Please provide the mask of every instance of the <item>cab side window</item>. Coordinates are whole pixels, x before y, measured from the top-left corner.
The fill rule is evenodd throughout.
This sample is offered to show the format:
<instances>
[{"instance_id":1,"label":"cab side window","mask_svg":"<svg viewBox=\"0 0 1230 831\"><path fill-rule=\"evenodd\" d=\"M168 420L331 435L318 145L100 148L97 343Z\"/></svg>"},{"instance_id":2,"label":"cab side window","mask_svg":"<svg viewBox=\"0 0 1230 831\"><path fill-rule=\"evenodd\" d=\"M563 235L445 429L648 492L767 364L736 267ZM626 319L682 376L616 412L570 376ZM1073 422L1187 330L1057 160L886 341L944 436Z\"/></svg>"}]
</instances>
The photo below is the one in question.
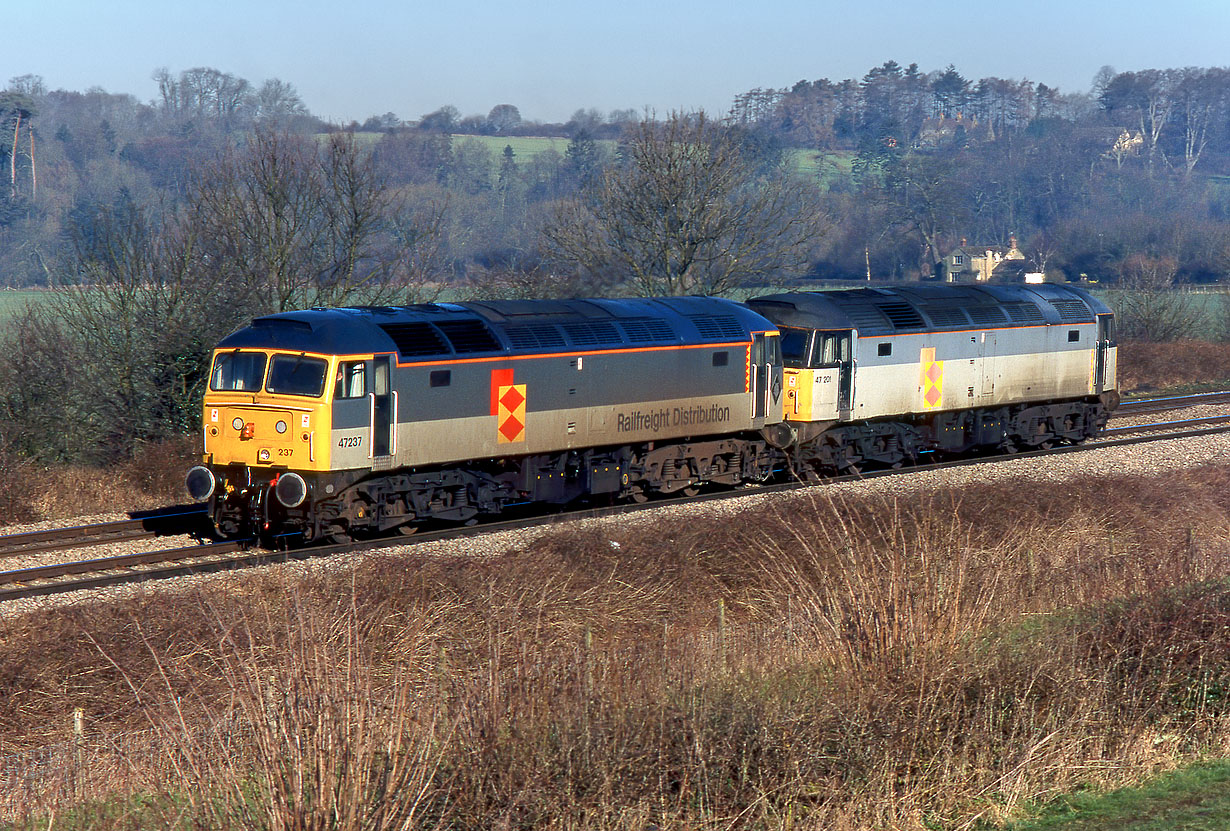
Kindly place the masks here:
<instances>
[{"instance_id":1,"label":"cab side window","mask_svg":"<svg viewBox=\"0 0 1230 831\"><path fill-rule=\"evenodd\" d=\"M366 396L366 382L365 363L361 361L355 362L341 362L338 367L335 383L334 399L359 398Z\"/></svg>"},{"instance_id":2,"label":"cab side window","mask_svg":"<svg viewBox=\"0 0 1230 831\"><path fill-rule=\"evenodd\" d=\"M850 361L850 334L836 333L818 333L816 337L816 351L814 356L815 362L812 366L821 367L834 366L840 363L844 363Z\"/></svg>"}]
</instances>

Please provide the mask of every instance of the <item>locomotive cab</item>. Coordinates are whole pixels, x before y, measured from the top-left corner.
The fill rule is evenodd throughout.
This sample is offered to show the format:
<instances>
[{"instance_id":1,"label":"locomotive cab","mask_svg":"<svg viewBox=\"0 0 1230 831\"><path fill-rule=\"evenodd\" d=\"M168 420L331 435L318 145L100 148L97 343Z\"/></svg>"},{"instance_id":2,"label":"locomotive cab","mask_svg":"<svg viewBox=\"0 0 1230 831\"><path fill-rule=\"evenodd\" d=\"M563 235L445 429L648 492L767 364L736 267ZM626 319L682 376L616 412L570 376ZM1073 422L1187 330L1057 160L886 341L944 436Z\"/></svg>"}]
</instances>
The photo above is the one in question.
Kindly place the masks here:
<instances>
[{"instance_id":1,"label":"locomotive cab","mask_svg":"<svg viewBox=\"0 0 1230 831\"><path fill-rule=\"evenodd\" d=\"M856 332L852 330L817 330L783 326L781 330L786 395L783 403L785 420L799 422L835 421L850 418L853 404Z\"/></svg>"},{"instance_id":2,"label":"locomotive cab","mask_svg":"<svg viewBox=\"0 0 1230 831\"><path fill-rule=\"evenodd\" d=\"M232 348L215 350L203 412L204 463L190 470L185 481L190 495L199 501L210 501L220 531L231 536L243 534L259 535L276 513L281 521L297 512L304 514L311 489L312 472L329 469L328 437L331 399L335 393L331 370L344 368L327 355L266 349ZM227 516L258 515L265 521L245 528Z\"/></svg>"}]
</instances>

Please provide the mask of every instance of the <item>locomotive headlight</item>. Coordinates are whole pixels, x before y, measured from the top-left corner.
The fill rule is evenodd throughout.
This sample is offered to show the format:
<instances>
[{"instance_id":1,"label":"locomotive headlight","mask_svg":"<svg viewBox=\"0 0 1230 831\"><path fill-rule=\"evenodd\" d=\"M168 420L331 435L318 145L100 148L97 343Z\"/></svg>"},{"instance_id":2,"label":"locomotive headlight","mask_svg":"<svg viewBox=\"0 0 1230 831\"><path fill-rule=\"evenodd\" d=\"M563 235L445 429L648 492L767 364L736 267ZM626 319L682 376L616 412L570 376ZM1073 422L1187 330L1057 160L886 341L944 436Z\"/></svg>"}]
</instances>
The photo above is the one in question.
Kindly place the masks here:
<instances>
[{"instance_id":1,"label":"locomotive headlight","mask_svg":"<svg viewBox=\"0 0 1230 831\"><path fill-rule=\"evenodd\" d=\"M232 427L238 431L243 429L244 423L243 419L240 417L236 417L232 422Z\"/></svg>"},{"instance_id":2,"label":"locomotive headlight","mask_svg":"<svg viewBox=\"0 0 1230 831\"><path fill-rule=\"evenodd\" d=\"M275 425L275 429L278 434L284 434L287 429L287 425L285 421L279 420Z\"/></svg>"}]
</instances>

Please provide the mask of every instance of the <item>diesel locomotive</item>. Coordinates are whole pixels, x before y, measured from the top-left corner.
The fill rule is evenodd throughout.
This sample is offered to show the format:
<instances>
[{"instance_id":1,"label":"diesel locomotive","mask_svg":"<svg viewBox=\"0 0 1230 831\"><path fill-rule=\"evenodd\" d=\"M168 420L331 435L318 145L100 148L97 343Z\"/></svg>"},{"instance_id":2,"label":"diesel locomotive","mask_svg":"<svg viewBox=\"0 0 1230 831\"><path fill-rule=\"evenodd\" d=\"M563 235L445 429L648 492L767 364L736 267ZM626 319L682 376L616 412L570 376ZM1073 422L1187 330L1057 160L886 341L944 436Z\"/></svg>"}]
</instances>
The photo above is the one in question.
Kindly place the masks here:
<instances>
[{"instance_id":1,"label":"diesel locomotive","mask_svg":"<svg viewBox=\"0 0 1230 831\"><path fill-rule=\"evenodd\" d=\"M705 484L733 485L789 477L817 480L826 474L992 448L1008 450L1082 441L1098 434L1116 403L1114 314L1086 292L1060 286L916 286L766 295L743 304L713 297L469 302L308 310L259 318L216 345L203 411L204 458L187 476L188 492L207 505L218 536L258 537L268 546L411 529L428 520L464 522L522 505L571 503L582 498L643 501L654 494L692 493Z\"/></svg>"}]
</instances>

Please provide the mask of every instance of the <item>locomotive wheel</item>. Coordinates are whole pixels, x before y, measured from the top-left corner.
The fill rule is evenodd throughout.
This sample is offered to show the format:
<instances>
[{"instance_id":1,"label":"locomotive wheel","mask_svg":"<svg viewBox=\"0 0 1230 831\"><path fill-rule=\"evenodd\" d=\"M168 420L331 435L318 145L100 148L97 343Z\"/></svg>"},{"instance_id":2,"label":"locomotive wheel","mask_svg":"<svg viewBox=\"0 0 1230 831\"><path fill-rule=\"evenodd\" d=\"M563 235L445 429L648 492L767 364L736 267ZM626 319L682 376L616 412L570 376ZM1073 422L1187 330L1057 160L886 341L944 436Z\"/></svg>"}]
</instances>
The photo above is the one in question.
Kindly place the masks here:
<instances>
[{"instance_id":1,"label":"locomotive wheel","mask_svg":"<svg viewBox=\"0 0 1230 831\"><path fill-rule=\"evenodd\" d=\"M328 545L333 544L345 544L353 541L352 536L343 528L334 524L330 530L323 534L320 539L321 543Z\"/></svg>"},{"instance_id":2,"label":"locomotive wheel","mask_svg":"<svg viewBox=\"0 0 1230 831\"><path fill-rule=\"evenodd\" d=\"M690 485L683 487L680 491L685 497L689 498L694 497L700 493L700 485Z\"/></svg>"},{"instance_id":3,"label":"locomotive wheel","mask_svg":"<svg viewBox=\"0 0 1230 831\"><path fill-rule=\"evenodd\" d=\"M636 487L629 492L629 496L632 502L638 504L645 504L649 499L649 494L639 487Z\"/></svg>"}]
</instances>

